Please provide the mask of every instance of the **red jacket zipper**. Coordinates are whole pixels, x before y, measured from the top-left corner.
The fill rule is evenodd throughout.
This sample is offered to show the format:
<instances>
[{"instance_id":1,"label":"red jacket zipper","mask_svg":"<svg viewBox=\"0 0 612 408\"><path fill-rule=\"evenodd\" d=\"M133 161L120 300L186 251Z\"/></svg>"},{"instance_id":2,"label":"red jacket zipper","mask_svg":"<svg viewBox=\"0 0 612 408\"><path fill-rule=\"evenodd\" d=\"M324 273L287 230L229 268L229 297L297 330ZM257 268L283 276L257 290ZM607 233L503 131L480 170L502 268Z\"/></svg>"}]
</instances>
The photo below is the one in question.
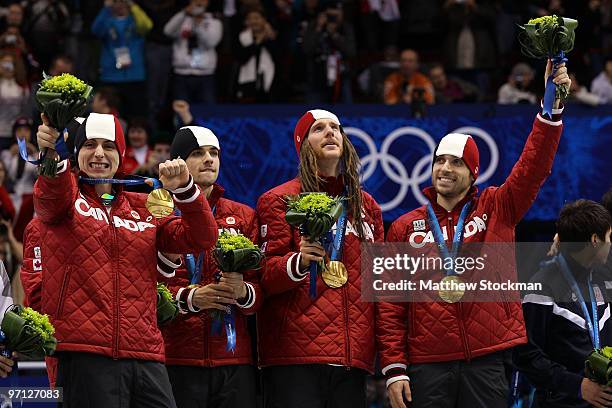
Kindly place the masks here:
<instances>
[{"instance_id":1,"label":"red jacket zipper","mask_svg":"<svg viewBox=\"0 0 612 408\"><path fill-rule=\"evenodd\" d=\"M113 254L112 260L113 268L115 272L114 303L115 310L114 317L114 334L113 359L118 359L119 339L119 328L120 324L119 319L120 306L119 297L119 269L115 263L117 258L116 254L117 244L116 229L113 220L113 206L107 213L105 208L102 209L108 214L109 220L109 226L112 232L113 240L112 254Z\"/></svg>"}]
</instances>

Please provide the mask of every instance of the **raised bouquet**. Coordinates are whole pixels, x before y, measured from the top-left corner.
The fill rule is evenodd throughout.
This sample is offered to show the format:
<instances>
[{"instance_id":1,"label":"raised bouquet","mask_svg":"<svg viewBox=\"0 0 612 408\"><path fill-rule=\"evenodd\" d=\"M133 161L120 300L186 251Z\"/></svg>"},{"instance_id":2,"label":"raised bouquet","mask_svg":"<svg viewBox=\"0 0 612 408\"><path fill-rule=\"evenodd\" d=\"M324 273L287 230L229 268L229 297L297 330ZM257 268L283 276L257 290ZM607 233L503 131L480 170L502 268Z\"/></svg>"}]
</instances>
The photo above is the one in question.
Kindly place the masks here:
<instances>
[{"instance_id":1,"label":"raised bouquet","mask_svg":"<svg viewBox=\"0 0 612 408\"><path fill-rule=\"evenodd\" d=\"M555 68L560 64L566 61L565 54L569 52L573 49L575 40L575 30L578 25L578 20L553 15L532 19L526 24L519 26L520 31L518 37L522 53L531 58L541 59L548 58L552 60ZM557 86L552 82L554 71L547 80L544 101L544 113L551 115L552 107L555 98L562 99L566 99L569 94L569 87L564 84Z\"/></svg>"},{"instance_id":2,"label":"raised bouquet","mask_svg":"<svg viewBox=\"0 0 612 408\"><path fill-rule=\"evenodd\" d=\"M325 248L331 241L331 229L342 213L343 209L341 198L337 197L332 197L325 193L315 192L311 192L287 197L287 209L285 217L288 224L298 227L301 235L306 236L310 242L318 242ZM319 264L313 261L310 265L310 294L312 298L316 297L316 276L326 266L324 261Z\"/></svg>"},{"instance_id":3,"label":"raised bouquet","mask_svg":"<svg viewBox=\"0 0 612 408\"><path fill-rule=\"evenodd\" d=\"M214 250L213 255L218 267L221 272L233 272L244 273L245 271L259 268L264 256L260 249L248 238L241 234L229 233L231 232L223 230L219 236ZM220 332L221 323L223 322L225 326L227 338L227 351L235 351L236 338L233 314L233 310L230 305L228 312L224 313L219 310L211 310L210 314L213 319L213 332ZM217 273L216 280L219 281L221 275Z\"/></svg>"},{"instance_id":4,"label":"raised bouquet","mask_svg":"<svg viewBox=\"0 0 612 408\"><path fill-rule=\"evenodd\" d=\"M0 337L2 344L6 347L5 356L10 356L10 352L14 351L29 358L36 359L41 359L54 353L58 342L54 336L55 330L48 317L28 307L24 307L19 305L12 305L5 313L2 321Z\"/></svg>"},{"instance_id":5,"label":"raised bouquet","mask_svg":"<svg viewBox=\"0 0 612 408\"><path fill-rule=\"evenodd\" d=\"M82 114L85 110L89 101L93 88L81 80L70 74L65 73L58 76L48 76L45 74L40 86L35 95L36 107L47 116L51 126L61 132L65 129L72 119ZM52 152L43 152L42 162L40 166L40 174L43 175L53 177L57 174L58 155ZM60 144L63 139L60 137Z\"/></svg>"},{"instance_id":6,"label":"raised bouquet","mask_svg":"<svg viewBox=\"0 0 612 408\"><path fill-rule=\"evenodd\" d=\"M605 347L602 349L596 349L588 356L585 362L585 376L590 379L602 385L612 386L612 347Z\"/></svg>"},{"instance_id":7,"label":"raised bouquet","mask_svg":"<svg viewBox=\"0 0 612 408\"><path fill-rule=\"evenodd\" d=\"M171 321L178 315L179 311L178 305L172 294L168 289L165 284L158 282L157 285L157 322L159 326L169 323Z\"/></svg>"}]
</instances>

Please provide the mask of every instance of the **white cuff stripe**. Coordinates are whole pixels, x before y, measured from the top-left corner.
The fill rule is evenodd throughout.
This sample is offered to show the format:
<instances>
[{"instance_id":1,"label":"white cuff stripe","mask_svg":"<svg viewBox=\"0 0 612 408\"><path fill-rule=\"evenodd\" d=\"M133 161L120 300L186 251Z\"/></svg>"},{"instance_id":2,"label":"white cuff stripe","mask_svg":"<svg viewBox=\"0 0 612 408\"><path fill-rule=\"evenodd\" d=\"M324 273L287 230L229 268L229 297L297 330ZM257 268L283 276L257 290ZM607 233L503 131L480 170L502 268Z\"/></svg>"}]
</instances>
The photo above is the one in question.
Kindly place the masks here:
<instances>
[{"instance_id":1,"label":"white cuff stripe","mask_svg":"<svg viewBox=\"0 0 612 408\"><path fill-rule=\"evenodd\" d=\"M68 167L67 163L67 159L65 159L57 164L57 174L60 174L66 171Z\"/></svg>"},{"instance_id":2,"label":"white cuff stripe","mask_svg":"<svg viewBox=\"0 0 612 408\"><path fill-rule=\"evenodd\" d=\"M166 273L158 264L157 267L157 271L163 276L167 278L171 278L175 276L175 271L174 271L171 273Z\"/></svg>"},{"instance_id":3,"label":"white cuff stripe","mask_svg":"<svg viewBox=\"0 0 612 408\"><path fill-rule=\"evenodd\" d=\"M385 375L386 375L387 371L394 368L400 368L405 370L407 369L407 365L406 364L398 363L393 363L395 364L390 364L386 366L382 369L382 374Z\"/></svg>"},{"instance_id":4,"label":"white cuff stripe","mask_svg":"<svg viewBox=\"0 0 612 408\"><path fill-rule=\"evenodd\" d=\"M399 381L403 380L410 381L410 379L408 376L404 375L400 375L400 376L393 377L388 379L386 382L386 386L387 388L392 384Z\"/></svg>"},{"instance_id":5,"label":"white cuff stripe","mask_svg":"<svg viewBox=\"0 0 612 408\"><path fill-rule=\"evenodd\" d=\"M192 288L187 298L187 304L189 311L194 312L198 312L201 310L192 305L192 299L197 288Z\"/></svg>"},{"instance_id":6,"label":"white cuff stripe","mask_svg":"<svg viewBox=\"0 0 612 408\"><path fill-rule=\"evenodd\" d=\"M552 110L552 114L556 115L558 114L562 114L565 106L563 106L563 107L555 109L554 107ZM541 100L541 104L540 105L543 110L543 100Z\"/></svg>"},{"instance_id":7,"label":"white cuff stripe","mask_svg":"<svg viewBox=\"0 0 612 408\"><path fill-rule=\"evenodd\" d=\"M186 187L178 188L170 191L174 194L180 194L188 191L193 185L194 183L193 178L190 174L190 178L187 186Z\"/></svg>"},{"instance_id":8,"label":"white cuff stripe","mask_svg":"<svg viewBox=\"0 0 612 408\"><path fill-rule=\"evenodd\" d=\"M538 113L537 118L540 121L549 125L555 126L559 126L563 125L562 120L556 121L551 121L544 118Z\"/></svg>"},{"instance_id":9,"label":"white cuff stripe","mask_svg":"<svg viewBox=\"0 0 612 408\"><path fill-rule=\"evenodd\" d=\"M158 258L166 265L174 269L176 269L180 267L182 263L180 256L179 258L179 262L180 263L176 264L171 261L160 252L158 250Z\"/></svg>"},{"instance_id":10,"label":"white cuff stripe","mask_svg":"<svg viewBox=\"0 0 612 408\"><path fill-rule=\"evenodd\" d=\"M246 309L252 307L255 303L255 297L256 297L254 288L253 287L250 283L246 282L245 283L248 292L247 297L247 303L243 305L239 304L236 304L241 308Z\"/></svg>"},{"instance_id":11,"label":"white cuff stripe","mask_svg":"<svg viewBox=\"0 0 612 408\"><path fill-rule=\"evenodd\" d=\"M305 279L306 275L302 276L299 271L299 264L300 254L294 253L288 258L287 263L287 273L290 279L295 282L299 282ZM298 263L293 261L297 258ZM294 266L294 263L298 266Z\"/></svg>"},{"instance_id":12,"label":"white cuff stripe","mask_svg":"<svg viewBox=\"0 0 612 408\"><path fill-rule=\"evenodd\" d=\"M182 288L178 289L175 299L177 302L179 307L179 311L183 314L189 313L187 312L189 311L181 307L181 303L179 301L181 294L185 289L186 288Z\"/></svg>"},{"instance_id":13,"label":"white cuff stripe","mask_svg":"<svg viewBox=\"0 0 612 408\"><path fill-rule=\"evenodd\" d=\"M200 195L200 191L197 187L195 190L194 196L193 194L191 197L184 200L181 200L176 197L176 195L174 196L174 200L178 203L190 203L196 200L196 198Z\"/></svg>"}]
</instances>

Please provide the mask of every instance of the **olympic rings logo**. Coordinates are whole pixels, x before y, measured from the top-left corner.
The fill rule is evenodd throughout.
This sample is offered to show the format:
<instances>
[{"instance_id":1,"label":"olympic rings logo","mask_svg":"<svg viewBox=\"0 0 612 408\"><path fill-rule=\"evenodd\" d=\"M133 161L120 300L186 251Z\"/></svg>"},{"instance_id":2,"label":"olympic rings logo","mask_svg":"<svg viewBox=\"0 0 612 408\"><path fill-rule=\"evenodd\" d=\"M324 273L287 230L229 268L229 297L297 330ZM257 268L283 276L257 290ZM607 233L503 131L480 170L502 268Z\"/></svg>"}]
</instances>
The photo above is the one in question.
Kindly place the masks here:
<instances>
[{"instance_id":1,"label":"olympic rings logo","mask_svg":"<svg viewBox=\"0 0 612 408\"><path fill-rule=\"evenodd\" d=\"M404 201L409 191L419 203L424 204L428 201L421 191L421 185L431 179L431 166L434 150L437 144L435 140L424 130L409 125L395 130L385 137L379 151L372 137L366 132L358 128L351 127L343 128L346 133L361 140L366 146L369 152L361 158L361 172L362 182L366 182L375 172L379 162L386 177L400 186L395 197L386 203L379 203L383 212L394 209ZM389 152L391 145L402 136L415 137L425 143L430 152L418 160L414 165L410 173L402 161ZM476 184L484 183L493 176L499 163L499 150L494 139L488 132L476 127L466 126L455 129L450 133L463 133L482 139L490 152L490 161L488 167L477 177Z\"/></svg>"}]
</instances>

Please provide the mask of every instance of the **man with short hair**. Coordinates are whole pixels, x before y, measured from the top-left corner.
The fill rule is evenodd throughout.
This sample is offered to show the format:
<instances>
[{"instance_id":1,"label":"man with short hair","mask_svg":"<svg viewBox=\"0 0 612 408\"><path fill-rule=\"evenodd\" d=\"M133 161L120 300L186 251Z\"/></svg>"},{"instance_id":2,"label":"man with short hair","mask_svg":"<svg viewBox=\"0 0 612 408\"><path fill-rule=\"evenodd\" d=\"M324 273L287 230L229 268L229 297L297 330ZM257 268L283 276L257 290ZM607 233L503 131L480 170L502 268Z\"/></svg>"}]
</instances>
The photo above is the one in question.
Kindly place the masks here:
<instances>
[{"instance_id":1,"label":"man with short hair","mask_svg":"<svg viewBox=\"0 0 612 408\"><path fill-rule=\"evenodd\" d=\"M174 201L182 213L181 217L156 218L150 213L146 195L124 191L122 186L125 140L117 119L112 115L91 113L78 129L75 141L75 152L80 177L74 177L67 159L59 163L57 177L39 176L34 189L34 206L41 223L40 252L44 260L41 295L42 312L48 314L56 330L58 367L57 385L63 388L64 407L69 408L135 407L142 408L175 408L175 404L165 366L163 339L156 322L157 279L158 271L156 259L158 251L177 253L199 252L214 247L218 233L211 210L197 188L183 160L169 160L159 166L160 181L165 188L174 193ZM38 128L37 139L40 148L54 149L59 133L49 125L47 118L43 115L43 124Z\"/></svg>"},{"instance_id":2,"label":"man with short hair","mask_svg":"<svg viewBox=\"0 0 612 408\"><path fill-rule=\"evenodd\" d=\"M542 290L527 294L523 301L523 310L528 336L528 344L517 347L514 352L514 363L536 388L535 398L538 408L568 408L607 407L612 405L612 388L599 384L585 377L585 361L592 351L612 344L612 326L609 322L611 296L608 286L610 277L598 268L607 261L610 249L610 237L612 225L612 215L601 205L589 200L580 200L563 206L556 224L559 238L560 252L553 260L544 264L530 281L542 284Z\"/></svg>"},{"instance_id":3,"label":"man with short hair","mask_svg":"<svg viewBox=\"0 0 612 408\"><path fill-rule=\"evenodd\" d=\"M216 407L221 408L255 408L256 403L255 385L256 381L251 346L251 340L247 327L247 316L254 314L262 303L263 297L256 271L248 271L244 274L230 271L220 272L214 260L212 251L193 254L193 266L182 266L168 282L168 287L179 303L181 313L176 320L163 329L165 344L167 368L178 408ZM224 198L224 188L217 183L220 167L220 144L215 134L207 128L196 126L187 126L178 130L171 146L170 158L183 157L196 185L206 197L213 211L218 228L233 233L240 233L256 243L258 236L258 225L255 211L246 205ZM223 324L219 333L213 333L214 322L210 312L219 311L224 314L230 309L234 319L235 338L235 350L228 349L226 328ZM201 269L197 271L199 259L203 259ZM201 274L199 279L193 279L193 273Z\"/></svg>"},{"instance_id":4,"label":"man with short hair","mask_svg":"<svg viewBox=\"0 0 612 408\"><path fill-rule=\"evenodd\" d=\"M426 303L380 303L377 312L377 337L383 374L387 376L387 385L392 408L406 408L406 400L411 401L410 407L497 407L506 405L508 385L504 364L506 350L526 341L526 334L519 304L506 302L494 303L446 303L442 301ZM480 196L474 184L480 172L478 147L470 135L452 133L444 136L435 150L432 166L432 185L423 191L429 203L402 216L391 225L387 237L388 242L409 242L414 247L429 243L455 248L457 242L514 242L514 228L531 206L542 184L550 173L562 130L561 109L555 108L551 119L538 114L521 156L503 185L484 189ZM553 80L555 84L571 84L563 63L557 70ZM484 228L460 230L477 218L484 223ZM552 71L552 64L548 62L545 79Z\"/></svg>"}]
</instances>

